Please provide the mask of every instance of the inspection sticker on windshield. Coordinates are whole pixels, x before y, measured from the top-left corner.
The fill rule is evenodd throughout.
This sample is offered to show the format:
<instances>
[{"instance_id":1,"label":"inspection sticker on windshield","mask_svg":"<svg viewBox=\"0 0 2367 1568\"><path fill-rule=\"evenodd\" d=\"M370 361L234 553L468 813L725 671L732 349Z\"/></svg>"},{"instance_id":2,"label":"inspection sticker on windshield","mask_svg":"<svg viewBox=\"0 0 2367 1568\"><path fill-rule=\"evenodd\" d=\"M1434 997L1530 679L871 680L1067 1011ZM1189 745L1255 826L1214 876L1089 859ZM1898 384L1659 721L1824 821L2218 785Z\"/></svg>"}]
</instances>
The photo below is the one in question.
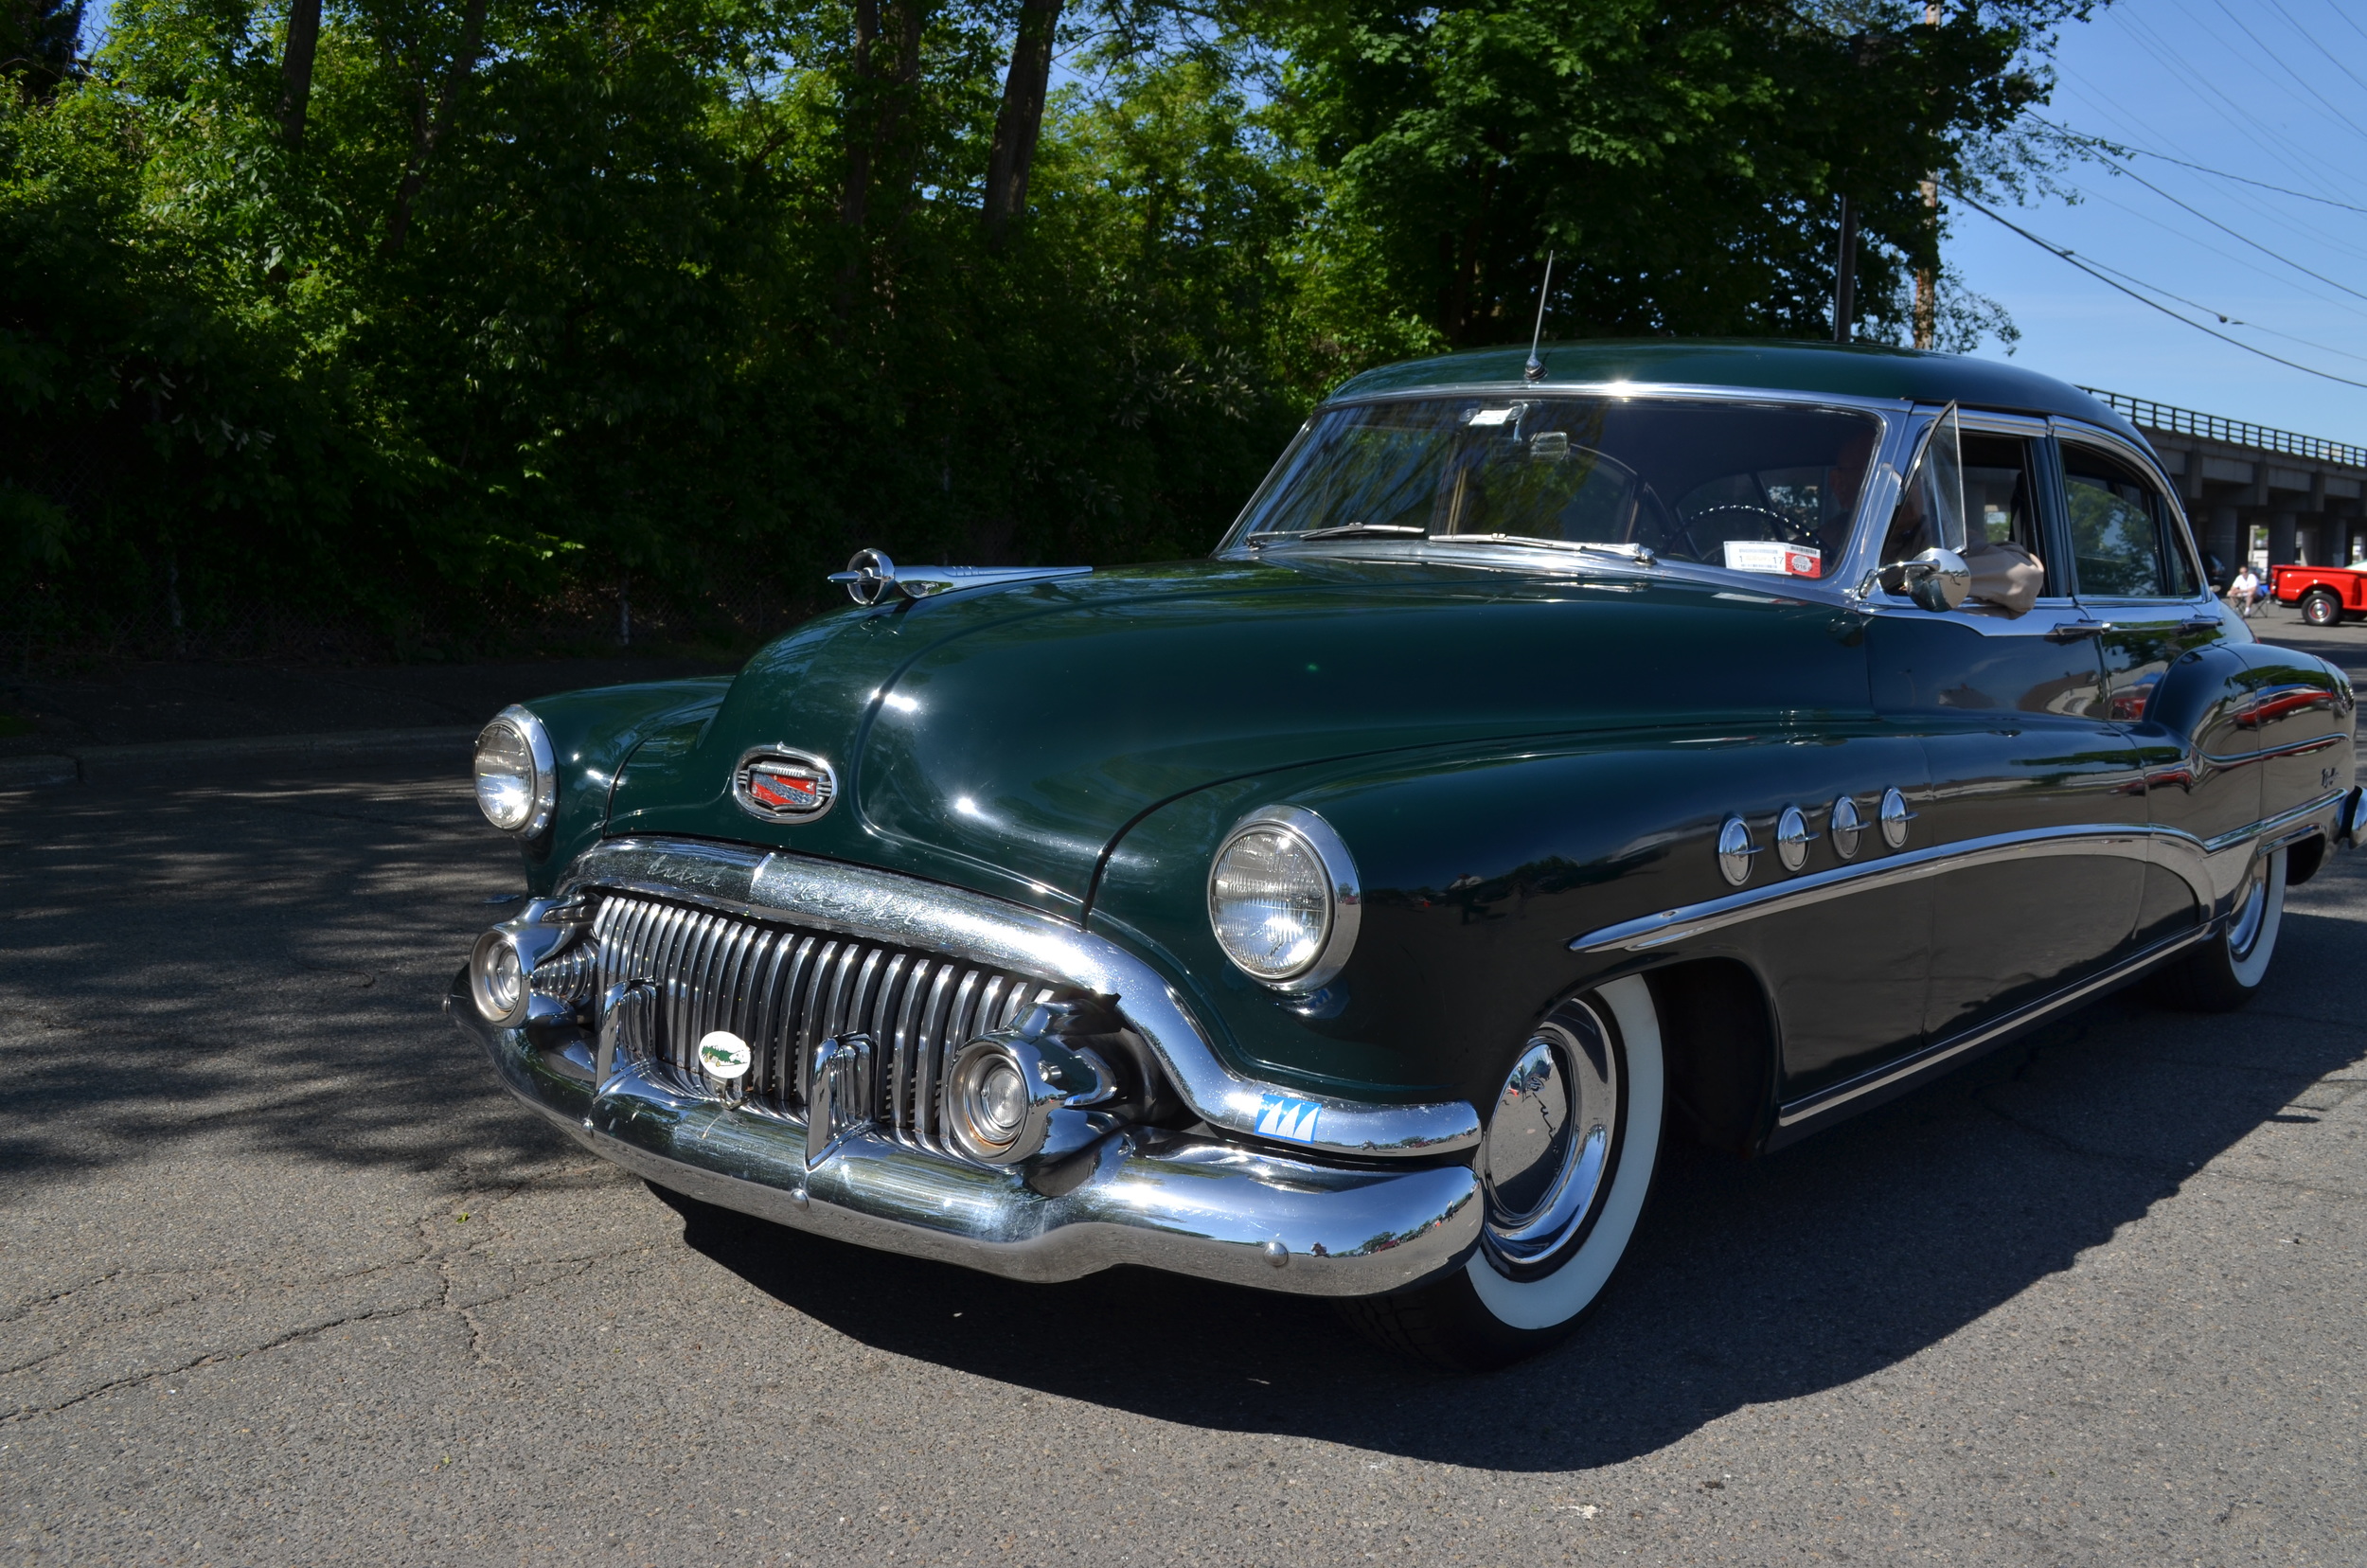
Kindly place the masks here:
<instances>
[{"instance_id":1,"label":"inspection sticker on windshield","mask_svg":"<svg viewBox=\"0 0 2367 1568\"><path fill-rule=\"evenodd\" d=\"M1770 541L1729 541L1724 543L1724 565L1729 569L1813 579L1821 576L1821 551L1816 548Z\"/></svg>"},{"instance_id":2,"label":"inspection sticker on windshield","mask_svg":"<svg viewBox=\"0 0 2367 1568\"><path fill-rule=\"evenodd\" d=\"M1261 1097L1255 1130L1261 1135L1310 1143L1314 1138L1321 1107L1319 1102L1269 1094Z\"/></svg>"}]
</instances>

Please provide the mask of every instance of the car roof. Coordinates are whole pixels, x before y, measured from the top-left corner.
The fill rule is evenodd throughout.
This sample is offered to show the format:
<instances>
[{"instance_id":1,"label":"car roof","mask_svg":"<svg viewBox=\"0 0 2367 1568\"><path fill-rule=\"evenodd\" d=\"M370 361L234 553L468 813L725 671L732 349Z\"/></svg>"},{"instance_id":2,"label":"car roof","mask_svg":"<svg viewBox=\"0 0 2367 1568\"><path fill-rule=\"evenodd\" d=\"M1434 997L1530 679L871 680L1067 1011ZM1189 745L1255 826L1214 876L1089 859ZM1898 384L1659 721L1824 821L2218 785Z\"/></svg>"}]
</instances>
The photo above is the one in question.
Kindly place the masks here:
<instances>
[{"instance_id":1,"label":"car roof","mask_svg":"<svg viewBox=\"0 0 2367 1568\"><path fill-rule=\"evenodd\" d=\"M2077 419L2143 441L2132 425L2090 395L2052 377L1994 361L1884 346L1753 339L1656 338L1551 343L1539 349L1545 372L1539 385L1628 382L1860 397L1934 404L1955 401L1967 406ZM1330 394L1334 400L1440 387L1494 384L1522 385L1527 349L1518 346L1468 351L1381 366L1352 378Z\"/></svg>"}]
</instances>

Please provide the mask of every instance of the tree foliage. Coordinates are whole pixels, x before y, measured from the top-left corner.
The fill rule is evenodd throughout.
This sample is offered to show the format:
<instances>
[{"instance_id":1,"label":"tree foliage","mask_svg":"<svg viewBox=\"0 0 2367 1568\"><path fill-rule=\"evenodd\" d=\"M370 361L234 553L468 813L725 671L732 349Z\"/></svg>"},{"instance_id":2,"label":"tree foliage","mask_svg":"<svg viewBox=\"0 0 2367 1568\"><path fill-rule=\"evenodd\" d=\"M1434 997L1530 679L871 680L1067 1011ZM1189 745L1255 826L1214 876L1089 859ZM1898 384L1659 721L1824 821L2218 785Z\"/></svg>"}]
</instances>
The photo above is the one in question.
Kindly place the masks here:
<instances>
[{"instance_id":1,"label":"tree foliage","mask_svg":"<svg viewBox=\"0 0 2367 1568\"><path fill-rule=\"evenodd\" d=\"M1837 194L1862 212L1864 324L1898 336L1912 269L1937 264L1940 234L1918 191L1926 176L2009 178L2035 155L2015 136L2068 2L1951 5L1757 0L1487 0L1427 7L1325 0L1237 7L1107 0L121 0L95 60L76 50L79 6L0 0L0 606L34 582L88 615L155 601L296 603L381 624L631 579L681 593L755 579L800 593L856 544L982 560L1135 560L1205 548L1309 403L1345 373L1407 352L1522 336L1545 250L1557 252L1554 333L1828 333Z\"/></svg>"}]
</instances>

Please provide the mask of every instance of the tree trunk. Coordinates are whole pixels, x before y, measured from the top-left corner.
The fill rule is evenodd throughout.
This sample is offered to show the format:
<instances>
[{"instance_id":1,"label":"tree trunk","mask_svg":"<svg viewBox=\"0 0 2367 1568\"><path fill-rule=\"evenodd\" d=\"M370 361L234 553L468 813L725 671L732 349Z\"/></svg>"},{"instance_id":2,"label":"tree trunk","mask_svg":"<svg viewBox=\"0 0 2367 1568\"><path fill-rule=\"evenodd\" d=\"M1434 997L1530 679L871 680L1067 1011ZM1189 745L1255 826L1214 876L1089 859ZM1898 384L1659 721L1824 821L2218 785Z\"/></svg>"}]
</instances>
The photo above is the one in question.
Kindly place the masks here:
<instances>
[{"instance_id":1,"label":"tree trunk","mask_svg":"<svg viewBox=\"0 0 2367 1568\"><path fill-rule=\"evenodd\" d=\"M864 224L867 214L874 140L874 129L879 108L867 87L874 78L870 56L878 35L880 19L877 0L857 0L854 9L856 33L852 65L857 85L855 105L846 119L846 171L840 214L845 226L860 230Z\"/></svg>"},{"instance_id":2,"label":"tree trunk","mask_svg":"<svg viewBox=\"0 0 2367 1568\"><path fill-rule=\"evenodd\" d=\"M1502 164L1493 162L1481 175L1477 205L1454 251L1454 271L1449 282L1442 304L1441 329L1457 347L1467 346L1476 314L1482 256L1488 231L1488 221L1493 190Z\"/></svg>"},{"instance_id":3,"label":"tree trunk","mask_svg":"<svg viewBox=\"0 0 2367 1568\"><path fill-rule=\"evenodd\" d=\"M1063 0L1023 0L991 151L984 202L983 223L990 249L1001 249L1011 218L1024 211L1027 187L1045 106L1055 39Z\"/></svg>"},{"instance_id":4,"label":"tree trunk","mask_svg":"<svg viewBox=\"0 0 2367 1568\"><path fill-rule=\"evenodd\" d=\"M288 25L283 67L283 95L281 117L284 143L291 152L301 152L321 17L321 0L293 0Z\"/></svg>"},{"instance_id":5,"label":"tree trunk","mask_svg":"<svg viewBox=\"0 0 2367 1568\"><path fill-rule=\"evenodd\" d=\"M416 198L423 187L425 164L449 130L460 87L470 79L480 55L487 0L470 0L465 12L461 46L452 62L431 116L424 81L415 103L413 147L400 188L383 252L389 257L399 252L404 243Z\"/></svg>"},{"instance_id":6,"label":"tree trunk","mask_svg":"<svg viewBox=\"0 0 2367 1568\"><path fill-rule=\"evenodd\" d=\"M879 119L873 154L876 183L882 171L894 174L894 201L888 205L889 213L899 216L911 186L914 160L907 156L898 162L898 139L910 110L920 70L920 50L925 20L933 0L902 0L896 9L900 26L900 39L893 90Z\"/></svg>"}]
</instances>

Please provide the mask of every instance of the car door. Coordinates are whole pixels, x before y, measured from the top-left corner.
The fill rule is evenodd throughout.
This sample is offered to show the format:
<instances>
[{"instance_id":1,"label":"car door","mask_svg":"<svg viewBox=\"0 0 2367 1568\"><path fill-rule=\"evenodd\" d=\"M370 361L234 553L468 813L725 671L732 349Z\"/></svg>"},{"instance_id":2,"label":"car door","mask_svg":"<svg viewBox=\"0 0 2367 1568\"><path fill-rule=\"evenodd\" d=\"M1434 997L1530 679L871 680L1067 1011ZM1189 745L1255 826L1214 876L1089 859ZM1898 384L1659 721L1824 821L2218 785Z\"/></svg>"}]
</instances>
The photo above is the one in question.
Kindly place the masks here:
<instances>
[{"instance_id":1,"label":"car door","mask_svg":"<svg viewBox=\"0 0 2367 1568\"><path fill-rule=\"evenodd\" d=\"M1869 627L1877 710L1921 734L1929 760L1930 792L1910 829L1913 842L1933 851L1931 936L1925 1006L1926 1047L1938 1048L2080 982L2109 965L2134 927L2144 878L2145 774L2133 740L2109 719L2100 652L2071 589L2047 425L2037 420L1966 412L1962 446L1969 560L1979 560L1983 544L2016 544L2037 557L2046 575L2035 603L2021 612L1972 598L1946 614L1885 602ZM1913 542L1896 541L1884 551L1888 561Z\"/></svg>"},{"instance_id":2,"label":"car door","mask_svg":"<svg viewBox=\"0 0 2367 1568\"><path fill-rule=\"evenodd\" d=\"M2149 822L2159 830L2132 946L2142 950L2202 918L2219 888L2194 876L2198 858L2244 835L2281 807L2311 799L2334 788L2326 754L2338 725L2337 702L2319 675L2231 625L2227 612L2204 583L2187 526L2170 492L2140 452L2109 434L2057 420L2056 437L2079 606L2094 633L2103 666L2107 712L2130 731L2145 757Z\"/></svg>"}]
</instances>

